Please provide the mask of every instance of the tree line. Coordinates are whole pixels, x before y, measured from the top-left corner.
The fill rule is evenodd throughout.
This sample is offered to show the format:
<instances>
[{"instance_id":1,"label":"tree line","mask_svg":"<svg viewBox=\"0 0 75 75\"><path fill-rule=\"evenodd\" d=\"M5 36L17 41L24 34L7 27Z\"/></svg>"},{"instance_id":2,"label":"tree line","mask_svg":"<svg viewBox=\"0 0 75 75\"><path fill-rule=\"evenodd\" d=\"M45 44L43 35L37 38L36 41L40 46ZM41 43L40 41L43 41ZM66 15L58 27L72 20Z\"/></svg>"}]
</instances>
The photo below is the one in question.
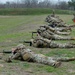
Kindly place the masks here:
<instances>
[{"instance_id":1,"label":"tree line","mask_svg":"<svg viewBox=\"0 0 75 75\"><path fill-rule=\"evenodd\" d=\"M45 0L41 1L37 0L14 0L16 1L12 2L7 1L7 2L3 4L4 3L0 3L0 8L52 8L57 9L70 10L68 9L73 10L75 10L75 0L71 0L67 2L66 1L62 1L58 0L58 2L57 3L53 3L52 0Z\"/></svg>"}]
</instances>

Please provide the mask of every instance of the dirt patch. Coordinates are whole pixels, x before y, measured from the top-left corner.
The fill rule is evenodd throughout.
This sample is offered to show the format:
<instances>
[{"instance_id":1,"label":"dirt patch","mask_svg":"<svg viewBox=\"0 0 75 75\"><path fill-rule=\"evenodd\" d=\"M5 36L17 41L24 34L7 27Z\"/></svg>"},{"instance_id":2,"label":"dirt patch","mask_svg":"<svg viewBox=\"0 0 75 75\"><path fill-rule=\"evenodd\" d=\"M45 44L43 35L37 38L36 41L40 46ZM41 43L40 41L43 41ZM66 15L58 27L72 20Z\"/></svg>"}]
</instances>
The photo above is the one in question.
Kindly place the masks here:
<instances>
[{"instance_id":1,"label":"dirt patch","mask_svg":"<svg viewBox=\"0 0 75 75\"><path fill-rule=\"evenodd\" d=\"M13 16L1 16L0 14L0 18L4 18L15 17Z\"/></svg>"},{"instance_id":2,"label":"dirt patch","mask_svg":"<svg viewBox=\"0 0 75 75\"><path fill-rule=\"evenodd\" d=\"M68 72L71 73L75 73L75 70L73 69L68 69Z\"/></svg>"}]
</instances>

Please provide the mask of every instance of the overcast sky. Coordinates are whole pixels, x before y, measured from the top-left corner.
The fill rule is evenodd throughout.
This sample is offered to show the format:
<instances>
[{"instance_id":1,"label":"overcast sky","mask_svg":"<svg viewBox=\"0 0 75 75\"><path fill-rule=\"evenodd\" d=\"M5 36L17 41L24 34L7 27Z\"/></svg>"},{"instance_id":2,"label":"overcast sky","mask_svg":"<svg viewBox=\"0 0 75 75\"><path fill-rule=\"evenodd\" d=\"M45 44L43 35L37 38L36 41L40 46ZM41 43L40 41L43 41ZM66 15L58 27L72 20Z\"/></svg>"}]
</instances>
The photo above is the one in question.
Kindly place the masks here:
<instances>
[{"instance_id":1,"label":"overcast sky","mask_svg":"<svg viewBox=\"0 0 75 75\"><path fill-rule=\"evenodd\" d=\"M5 3L6 1L16 1L16 0L0 0L0 2ZM69 0L59 0L59 1L69 1ZM58 1L58 0L51 0L55 2ZM17 0L18 1L18 0Z\"/></svg>"}]
</instances>

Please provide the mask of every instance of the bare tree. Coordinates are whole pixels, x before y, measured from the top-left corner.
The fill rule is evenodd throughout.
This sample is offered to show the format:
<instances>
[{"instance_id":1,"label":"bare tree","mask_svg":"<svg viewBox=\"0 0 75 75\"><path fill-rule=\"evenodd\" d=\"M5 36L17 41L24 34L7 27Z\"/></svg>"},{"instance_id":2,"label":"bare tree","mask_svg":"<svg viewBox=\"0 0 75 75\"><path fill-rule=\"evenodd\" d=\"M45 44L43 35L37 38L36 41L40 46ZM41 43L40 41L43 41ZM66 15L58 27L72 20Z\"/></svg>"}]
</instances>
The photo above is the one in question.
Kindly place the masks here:
<instances>
[{"instance_id":1,"label":"bare tree","mask_svg":"<svg viewBox=\"0 0 75 75\"><path fill-rule=\"evenodd\" d=\"M63 9L65 10L68 9L68 3L65 1L60 1L56 4L56 8Z\"/></svg>"},{"instance_id":2,"label":"bare tree","mask_svg":"<svg viewBox=\"0 0 75 75\"><path fill-rule=\"evenodd\" d=\"M38 6L40 7L47 8L51 7L51 1L49 0L46 0L39 2Z\"/></svg>"},{"instance_id":3,"label":"bare tree","mask_svg":"<svg viewBox=\"0 0 75 75\"><path fill-rule=\"evenodd\" d=\"M31 6L31 0L22 0L22 2L26 8L30 8Z\"/></svg>"},{"instance_id":4,"label":"bare tree","mask_svg":"<svg viewBox=\"0 0 75 75\"><path fill-rule=\"evenodd\" d=\"M31 0L31 7L35 8L36 7L38 6L38 0Z\"/></svg>"},{"instance_id":5,"label":"bare tree","mask_svg":"<svg viewBox=\"0 0 75 75\"><path fill-rule=\"evenodd\" d=\"M0 8L5 8L5 5L1 3L0 4Z\"/></svg>"}]
</instances>

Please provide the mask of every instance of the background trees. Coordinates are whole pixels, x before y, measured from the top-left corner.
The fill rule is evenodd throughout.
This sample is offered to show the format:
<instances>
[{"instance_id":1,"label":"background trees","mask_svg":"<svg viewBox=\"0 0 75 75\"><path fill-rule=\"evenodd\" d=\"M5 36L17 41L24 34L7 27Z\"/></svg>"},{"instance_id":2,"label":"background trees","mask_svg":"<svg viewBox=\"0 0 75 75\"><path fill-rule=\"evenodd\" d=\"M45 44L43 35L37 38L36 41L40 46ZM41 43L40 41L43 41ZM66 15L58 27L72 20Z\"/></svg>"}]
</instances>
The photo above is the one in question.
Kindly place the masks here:
<instances>
[{"instance_id":1,"label":"background trees","mask_svg":"<svg viewBox=\"0 0 75 75\"><path fill-rule=\"evenodd\" d=\"M67 1L69 2L57 0L59 1L57 3L53 3L52 0L40 0L42 1L38 0L14 0L14 2L9 2L3 3L5 4L0 3L0 8L50 8L61 9L66 10L70 9L73 10L74 9L75 11L75 0Z\"/></svg>"},{"instance_id":2,"label":"background trees","mask_svg":"<svg viewBox=\"0 0 75 75\"><path fill-rule=\"evenodd\" d=\"M75 0L72 0L68 2L69 7L72 7L70 8L75 10Z\"/></svg>"}]
</instances>

